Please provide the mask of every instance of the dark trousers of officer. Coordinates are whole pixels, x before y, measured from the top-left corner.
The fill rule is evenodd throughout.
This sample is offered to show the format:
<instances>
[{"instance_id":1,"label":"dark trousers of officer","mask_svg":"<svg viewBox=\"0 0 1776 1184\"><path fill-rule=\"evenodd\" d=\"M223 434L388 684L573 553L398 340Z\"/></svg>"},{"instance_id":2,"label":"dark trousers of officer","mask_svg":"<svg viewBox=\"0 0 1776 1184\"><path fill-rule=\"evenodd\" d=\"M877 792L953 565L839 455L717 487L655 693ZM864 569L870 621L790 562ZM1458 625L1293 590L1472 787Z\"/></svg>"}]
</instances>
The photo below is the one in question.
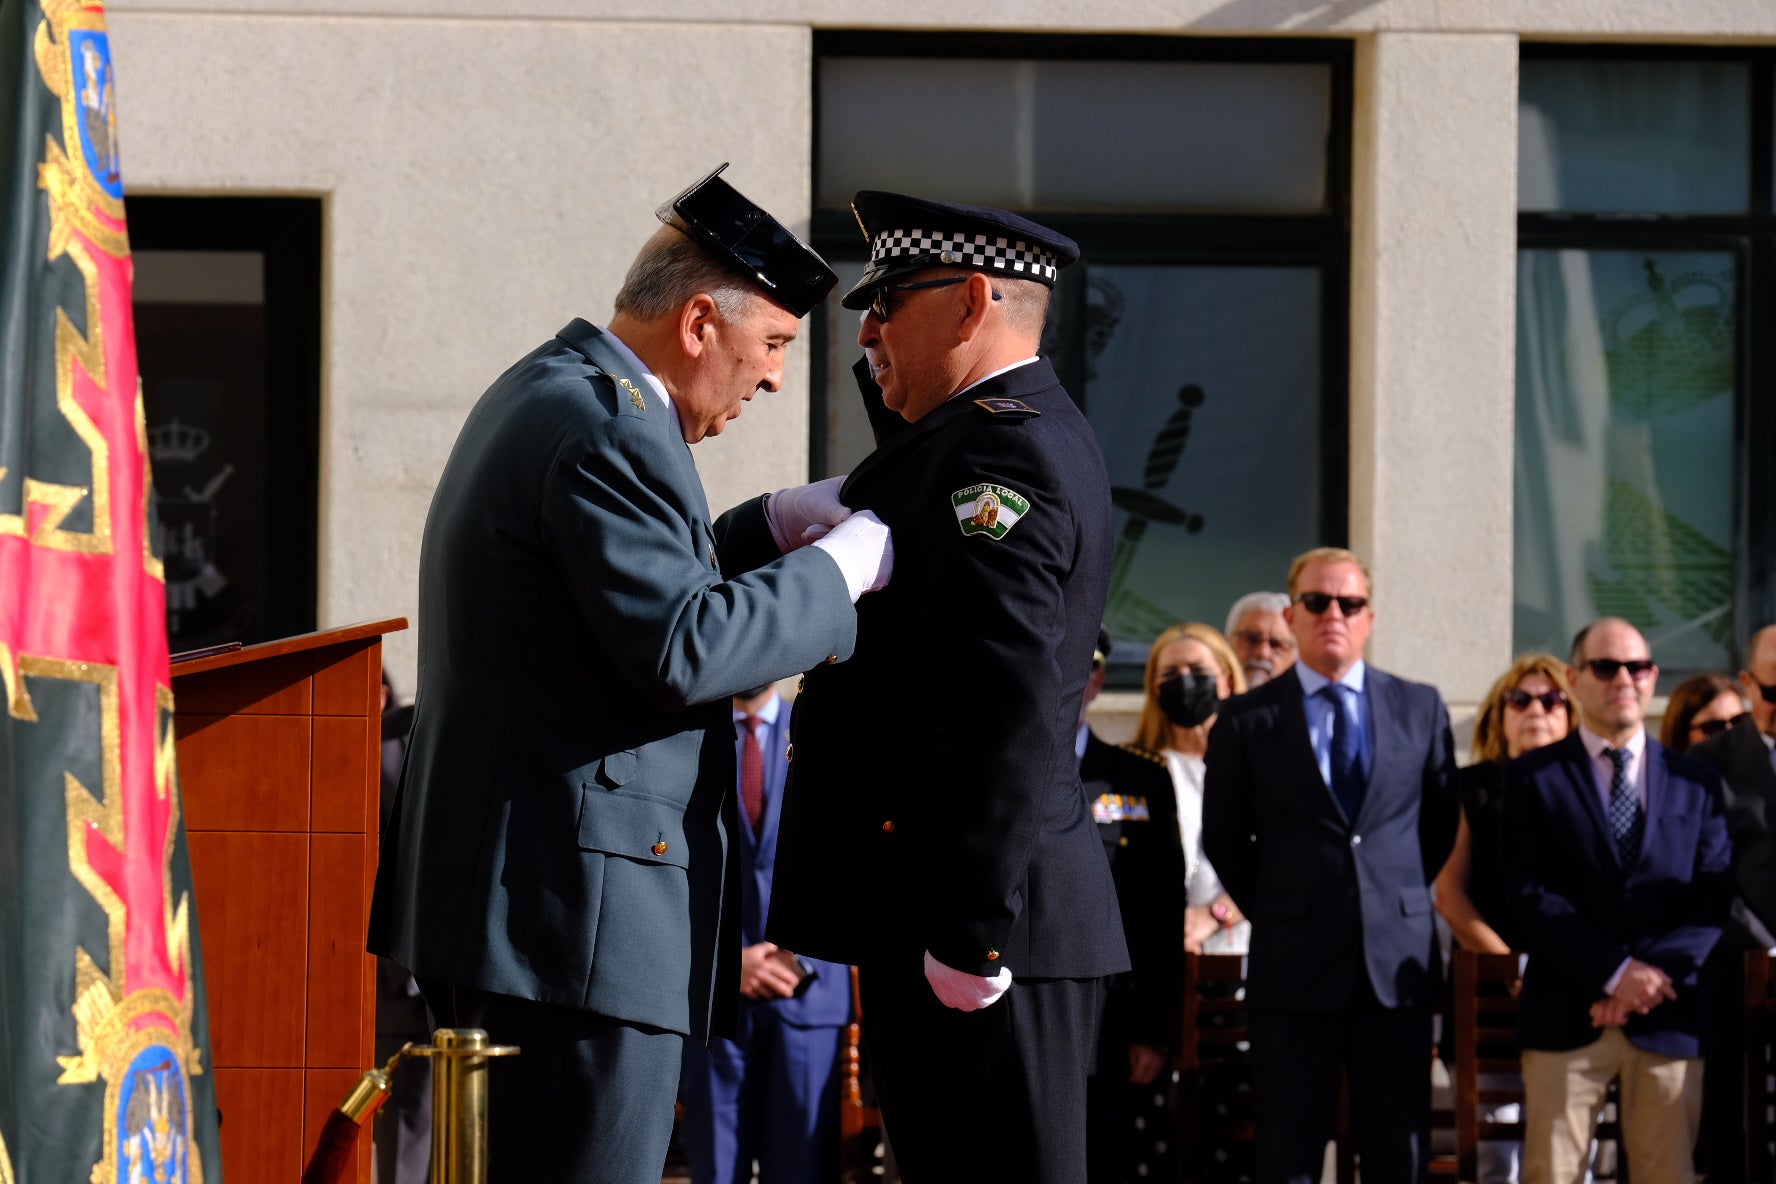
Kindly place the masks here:
<instances>
[{"instance_id":1,"label":"dark trousers of officer","mask_svg":"<svg viewBox=\"0 0 1776 1184\"><path fill-rule=\"evenodd\" d=\"M493 1044L520 1045L521 1055L491 1060L489 1072L489 1184L534 1184L538 1181L584 1181L599 1184L660 1184L671 1134L684 1037L679 1034L626 1023L596 1013L422 980L422 991L440 1027L484 1028Z\"/></svg>"},{"instance_id":2,"label":"dark trousers of officer","mask_svg":"<svg viewBox=\"0 0 1776 1184\"><path fill-rule=\"evenodd\" d=\"M1086 1081L1095 1050L1096 980L1021 980L991 1006L967 1013L939 1003L923 974L921 950L859 966L863 1030L888 1138L906 1184L978 1184L984 1170L995 1179L1043 1184L1081 1184L1086 1178Z\"/></svg>"},{"instance_id":3,"label":"dark trousers of officer","mask_svg":"<svg viewBox=\"0 0 1776 1184\"><path fill-rule=\"evenodd\" d=\"M1421 1184L1426 1179L1430 1110L1431 1010L1427 1007L1383 1008L1363 975L1359 975L1351 998L1340 1011L1310 1013L1252 1010L1249 1015L1256 1127L1258 1184L1319 1184L1327 1143L1334 1136L1343 1077L1348 1076L1353 1131L1363 1184Z\"/></svg>"}]
</instances>

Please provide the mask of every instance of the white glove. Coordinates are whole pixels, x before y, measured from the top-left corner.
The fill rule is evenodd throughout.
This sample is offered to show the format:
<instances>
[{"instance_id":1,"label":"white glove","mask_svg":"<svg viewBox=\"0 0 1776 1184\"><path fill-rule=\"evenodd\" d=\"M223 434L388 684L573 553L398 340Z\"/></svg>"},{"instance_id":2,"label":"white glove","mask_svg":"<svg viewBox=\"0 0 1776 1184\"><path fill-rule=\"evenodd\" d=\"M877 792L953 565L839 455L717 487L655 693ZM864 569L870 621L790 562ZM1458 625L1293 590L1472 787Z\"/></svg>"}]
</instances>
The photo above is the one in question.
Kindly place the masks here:
<instances>
[{"instance_id":1,"label":"white glove","mask_svg":"<svg viewBox=\"0 0 1776 1184\"><path fill-rule=\"evenodd\" d=\"M893 549L890 529L872 512L867 510L852 515L813 542L813 546L826 552L838 565L846 581L851 600L854 604L863 594L883 588L889 582L893 565Z\"/></svg>"},{"instance_id":2,"label":"white glove","mask_svg":"<svg viewBox=\"0 0 1776 1184\"><path fill-rule=\"evenodd\" d=\"M1013 976L1009 967L1002 967L997 975L989 978L966 973L938 962L928 950L924 955L924 973L938 1000L948 1007L964 1011L975 1011L989 1006L998 1000L1012 986Z\"/></svg>"},{"instance_id":3,"label":"white glove","mask_svg":"<svg viewBox=\"0 0 1776 1184\"><path fill-rule=\"evenodd\" d=\"M853 512L841 503L838 494L845 477L841 475L810 484L782 489L770 495L765 504L767 521L781 553L787 553L824 535L833 527L847 519Z\"/></svg>"}]
</instances>

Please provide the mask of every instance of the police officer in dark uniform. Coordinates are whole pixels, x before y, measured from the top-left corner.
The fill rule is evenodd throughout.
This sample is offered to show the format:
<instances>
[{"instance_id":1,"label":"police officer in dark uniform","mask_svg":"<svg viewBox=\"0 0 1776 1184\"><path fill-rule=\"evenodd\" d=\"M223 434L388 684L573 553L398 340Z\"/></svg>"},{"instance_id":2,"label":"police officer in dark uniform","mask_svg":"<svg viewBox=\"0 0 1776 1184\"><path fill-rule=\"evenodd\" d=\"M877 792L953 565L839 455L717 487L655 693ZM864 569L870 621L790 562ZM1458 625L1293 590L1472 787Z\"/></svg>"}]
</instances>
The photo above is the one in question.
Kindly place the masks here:
<instances>
[{"instance_id":1,"label":"police officer in dark uniform","mask_svg":"<svg viewBox=\"0 0 1776 1184\"><path fill-rule=\"evenodd\" d=\"M875 511L898 539L894 583L860 603L857 650L849 661L811 670L796 710L768 940L808 955L860 966L864 1032L889 1137L902 1172L914 1183L981 1177L1074 1184L1085 1179L1085 1081L1092 1062L1096 979L1129 968L1110 871L1079 781L1074 734L1108 586L1112 546L1110 494L1093 430L1037 350L1055 277L1079 252L1065 236L1006 212L864 191L853 205L871 245L870 267L842 303L860 311L861 379L879 442L840 491L847 506Z\"/></svg>"},{"instance_id":2,"label":"police officer in dark uniform","mask_svg":"<svg viewBox=\"0 0 1776 1184\"><path fill-rule=\"evenodd\" d=\"M1168 1179L1175 1176L1176 1132L1172 1105L1172 1055L1180 1046L1185 890L1185 868L1174 787L1162 756L1144 749L1106 743L1081 719L1079 730L1080 777L1112 871L1132 964L1130 972L1104 980L1100 996L1096 1063L1088 1084L1088 1165L1091 1184L1116 1184L1137 1179ZM1088 705L1101 689L1111 645L1107 631L1101 631L1085 696Z\"/></svg>"}]
</instances>

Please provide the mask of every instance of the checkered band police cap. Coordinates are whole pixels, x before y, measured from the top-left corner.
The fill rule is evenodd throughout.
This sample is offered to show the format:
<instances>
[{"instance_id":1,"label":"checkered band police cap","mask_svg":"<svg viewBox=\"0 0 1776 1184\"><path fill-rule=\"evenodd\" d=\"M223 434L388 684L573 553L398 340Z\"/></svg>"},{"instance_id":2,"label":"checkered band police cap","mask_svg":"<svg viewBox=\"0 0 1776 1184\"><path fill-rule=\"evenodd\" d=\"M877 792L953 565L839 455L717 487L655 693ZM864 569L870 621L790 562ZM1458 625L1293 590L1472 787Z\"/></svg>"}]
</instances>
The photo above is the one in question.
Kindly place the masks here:
<instances>
[{"instance_id":1,"label":"checkered band police cap","mask_svg":"<svg viewBox=\"0 0 1776 1184\"><path fill-rule=\"evenodd\" d=\"M857 193L852 208L870 244L870 262L862 279L843 297L842 306L852 309L866 308L876 287L908 273L934 267L964 267L1037 281L1052 288L1060 270L1078 259L1078 246L1068 237L1007 211L983 207L933 202L898 194L867 190Z\"/></svg>"}]
</instances>

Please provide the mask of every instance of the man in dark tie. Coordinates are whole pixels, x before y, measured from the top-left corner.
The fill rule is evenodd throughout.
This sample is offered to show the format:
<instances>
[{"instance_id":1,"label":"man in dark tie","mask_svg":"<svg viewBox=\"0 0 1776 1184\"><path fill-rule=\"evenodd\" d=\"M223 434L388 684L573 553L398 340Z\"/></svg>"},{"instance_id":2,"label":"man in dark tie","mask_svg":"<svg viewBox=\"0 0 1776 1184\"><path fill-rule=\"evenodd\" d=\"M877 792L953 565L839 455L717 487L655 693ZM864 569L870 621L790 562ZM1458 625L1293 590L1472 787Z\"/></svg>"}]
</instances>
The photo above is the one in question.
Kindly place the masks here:
<instances>
[{"instance_id":1,"label":"man in dark tie","mask_svg":"<svg viewBox=\"0 0 1776 1184\"><path fill-rule=\"evenodd\" d=\"M1721 934L1730 890L1730 853L1719 779L1712 769L1649 738L1642 722L1658 676L1646 639L1627 621L1607 617L1579 631L1567 674L1582 722L1566 739L1528 753L1507 766L1504 805L1506 887L1512 898L1518 940L1529 956L1518 1006L1525 1098L1525 1184L1578 1184L1585 1179L1595 1124L1611 1079L1619 1077L1625 1147L1637 1183L1688 1184L1694 1179L1691 1158L1700 1119L1703 1054L1709 1028L1699 971Z\"/></svg>"},{"instance_id":2,"label":"man in dark tie","mask_svg":"<svg viewBox=\"0 0 1776 1184\"><path fill-rule=\"evenodd\" d=\"M836 1176L838 1147L838 1057L843 1027L850 1021L850 968L841 964L805 958L764 940L785 778L789 710L771 685L734 697L740 813L739 860L741 867L741 1005L735 1037L685 1043L680 1095L685 1107L680 1130L690 1161L693 1184L747 1184L756 1158L761 1178L776 1184L819 1184Z\"/></svg>"},{"instance_id":3,"label":"man in dark tie","mask_svg":"<svg viewBox=\"0 0 1776 1184\"><path fill-rule=\"evenodd\" d=\"M1742 1047L1745 1013L1743 960L1746 953L1776 950L1776 789L1776 624L1754 633L1738 680L1751 705L1749 719L1691 749L1690 754L1717 770L1725 779L1725 814L1734 857L1735 892L1729 922L1705 972L1717 1048L1730 1051ZM1703 1121L1706 1171L1712 1184L1744 1184L1743 1061L1738 1055L1710 1057L1705 1066Z\"/></svg>"},{"instance_id":4,"label":"man in dark tie","mask_svg":"<svg viewBox=\"0 0 1776 1184\"><path fill-rule=\"evenodd\" d=\"M1287 620L1297 640L1299 659L1288 670L1253 691L1223 704L1207 750L1203 825L1206 854L1241 910L1253 923L1248 983L1260 1184L1316 1184L1334 1127L1342 1077L1349 1077L1356 1141L1364 1184L1409 1184L1424 1179L1430 1107L1431 1005L1437 994L1429 885L1453 844L1459 810L1449 783L1454 761L1447 712L1438 691L1367 667L1362 654L1374 622L1368 571L1356 554L1323 547L1298 557L1289 572Z\"/></svg>"}]
</instances>

